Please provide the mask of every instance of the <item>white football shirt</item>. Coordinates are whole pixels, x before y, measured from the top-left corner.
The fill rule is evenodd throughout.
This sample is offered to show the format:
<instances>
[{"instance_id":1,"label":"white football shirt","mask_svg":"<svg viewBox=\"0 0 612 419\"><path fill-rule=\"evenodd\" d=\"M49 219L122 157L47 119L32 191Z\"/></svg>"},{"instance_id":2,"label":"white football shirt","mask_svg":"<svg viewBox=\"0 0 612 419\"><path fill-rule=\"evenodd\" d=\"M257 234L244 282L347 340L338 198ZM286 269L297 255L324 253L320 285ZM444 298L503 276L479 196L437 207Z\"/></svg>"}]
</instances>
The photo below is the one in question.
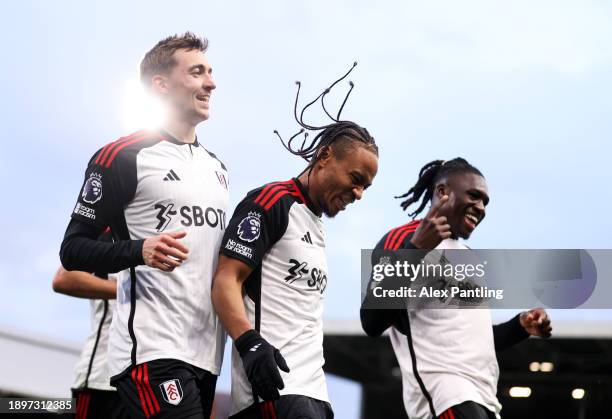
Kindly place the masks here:
<instances>
[{"instance_id":1,"label":"white football shirt","mask_svg":"<svg viewBox=\"0 0 612 419\"><path fill-rule=\"evenodd\" d=\"M254 269L245 283L246 292L244 299L247 316L254 326L269 343L280 351L290 369L289 373L279 371L286 387L278 392L282 395L295 394L329 402L324 372L323 339L322 321L324 293L327 282L327 265L325 253L325 233L321 219L312 210L305 191L296 179L285 182L275 182L250 192L238 206L230 221L221 246L221 251L224 255L241 260ZM235 414L254 404L253 392L244 370L241 358L234 347L232 358L232 398L231 415Z\"/></svg>"}]
</instances>

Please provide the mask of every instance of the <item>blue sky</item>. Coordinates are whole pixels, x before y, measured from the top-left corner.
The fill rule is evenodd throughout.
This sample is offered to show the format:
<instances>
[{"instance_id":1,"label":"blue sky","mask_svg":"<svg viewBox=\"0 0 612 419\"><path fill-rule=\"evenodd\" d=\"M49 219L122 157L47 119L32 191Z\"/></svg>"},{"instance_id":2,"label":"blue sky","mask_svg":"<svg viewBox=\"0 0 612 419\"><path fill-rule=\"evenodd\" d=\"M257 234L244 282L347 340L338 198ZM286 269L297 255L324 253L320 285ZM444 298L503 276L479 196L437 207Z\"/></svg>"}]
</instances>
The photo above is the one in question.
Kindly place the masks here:
<instances>
[{"instance_id":1,"label":"blue sky","mask_svg":"<svg viewBox=\"0 0 612 419\"><path fill-rule=\"evenodd\" d=\"M139 127L131 94L141 55L162 37L189 29L210 38L209 56L218 87L211 100L211 119L198 128L199 140L223 159L229 169L233 205L250 189L269 181L286 179L300 172L305 162L286 153L271 132L276 128L286 135L296 129L291 113L296 80L302 80L304 97L313 97L357 60L359 64L350 78L357 84L343 115L367 127L380 145L380 172L364 199L333 220L326 220L328 235L329 279L326 319L356 319L359 302L359 249L372 247L386 230L407 220L393 197L411 187L422 164L435 159L462 156L481 169L487 178L491 197L487 218L470 241L472 248L611 248L612 204L609 183L609 165L612 104L612 5L602 1L502 1L372 2L359 0L331 2L311 1L300 4L280 1L236 2L177 1L87 2L20 1L4 8L0 21L3 44L1 73L2 97L3 151L0 155L0 180L4 197L0 212L0 226L4 234L0 263L0 284L3 294L3 324L78 342L88 331L87 303L52 294L49 283L57 265L59 244L78 192L87 159L99 146ZM585 312L556 312L557 319L612 318L610 311ZM342 99L346 84L329 101ZM312 121L321 120L314 111Z\"/></svg>"}]
</instances>

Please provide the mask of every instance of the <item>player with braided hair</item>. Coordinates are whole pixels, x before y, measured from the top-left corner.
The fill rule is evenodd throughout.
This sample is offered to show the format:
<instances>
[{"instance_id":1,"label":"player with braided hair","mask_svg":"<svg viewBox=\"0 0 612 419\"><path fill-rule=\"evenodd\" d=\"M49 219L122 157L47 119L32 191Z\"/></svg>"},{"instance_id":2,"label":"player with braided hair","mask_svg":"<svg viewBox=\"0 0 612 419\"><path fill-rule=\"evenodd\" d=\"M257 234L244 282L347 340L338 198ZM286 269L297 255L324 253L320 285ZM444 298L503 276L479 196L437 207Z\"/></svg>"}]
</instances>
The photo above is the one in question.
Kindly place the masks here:
<instances>
[{"instance_id":1,"label":"player with braided hair","mask_svg":"<svg viewBox=\"0 0 612 419\"><path fill-rule=\"evenodd\" d=\"M286 142L275 132L289 152L305 159L309 163L298 176L285 182L273 182L249 192L236 209L228 225L221 246L221 254L213 285L212 298L220 319L234 341L232 361L232 418L332 418L323 369L322 326L323 296L327 283L327 264L325 254L325 235L321 215L332 217L363 195L374 179L378 168L378 150L373 138L366 129L353 122L339 119L352 87L334 118L324 104L325 97L334 86L349 75L349 71L303 108L298 117L299 81L294 110L295 119L302 129ZM331 123L323 126L314 126L303 122L304 111L319 100ZM302 146L296 147L294 142L304 132ZM308 131L318 132L312 141L308 141Z\"/></svg>"},{"instance_id":2,"label":"player with braided hair","mask_svg":"<svg viewBox=\"0 0 612 419\"><path fill-rule=\"evenodd\" d=\"M378 336L391 326L391 340L402 374L404 404L410 419L452 418L489 419L499 417L501 406L496 396L499 371L495 351L504 349L531 336L549 337L552 329L546 312L542 309L535 309L519 314L508 322L493 326L488 309L430 309L365 309L372 295L367 295L361 310L362 326L369 336ZM407 192L396 198L407 198L400 204L404 210L415 204L419 205L410 215L413 219L423 211L427 203L431 201L431 208L426 217L396 228L385 234L376 247L374 253L404 249L468 249L458 239L467 239L485 217L485 208L489 201L488 188L482 172L462 158L456 158L448 161L434 160L421 169L417 182ZM418 264L426 252L414 252L409 263Z\"/></svg>"}]
</instances>

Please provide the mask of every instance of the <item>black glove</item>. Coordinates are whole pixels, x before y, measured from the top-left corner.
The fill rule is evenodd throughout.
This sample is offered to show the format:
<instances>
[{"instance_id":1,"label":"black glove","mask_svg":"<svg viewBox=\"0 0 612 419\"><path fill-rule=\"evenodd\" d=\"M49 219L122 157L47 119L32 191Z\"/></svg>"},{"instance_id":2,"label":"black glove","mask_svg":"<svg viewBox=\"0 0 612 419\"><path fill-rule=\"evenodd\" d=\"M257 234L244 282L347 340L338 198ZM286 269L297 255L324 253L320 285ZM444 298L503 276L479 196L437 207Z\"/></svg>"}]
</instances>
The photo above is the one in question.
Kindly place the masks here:
<instances>
[{"instance_id":1,"label":"black glove","mask_svg":"<svg viewBox=\"0 0 612 419\"><path fill-rule=\"evenodd\" d=\"M290 371L285 360L278 349L269 344L256 330L252 329L243 334L235 340L235 346L241 356L245 371L248 379L251 384L256 395L265 400L274 400L280 398L278 390L284 388L284 384L279 372L278 368L287 373Z\"/></svg>"}]
</instances>

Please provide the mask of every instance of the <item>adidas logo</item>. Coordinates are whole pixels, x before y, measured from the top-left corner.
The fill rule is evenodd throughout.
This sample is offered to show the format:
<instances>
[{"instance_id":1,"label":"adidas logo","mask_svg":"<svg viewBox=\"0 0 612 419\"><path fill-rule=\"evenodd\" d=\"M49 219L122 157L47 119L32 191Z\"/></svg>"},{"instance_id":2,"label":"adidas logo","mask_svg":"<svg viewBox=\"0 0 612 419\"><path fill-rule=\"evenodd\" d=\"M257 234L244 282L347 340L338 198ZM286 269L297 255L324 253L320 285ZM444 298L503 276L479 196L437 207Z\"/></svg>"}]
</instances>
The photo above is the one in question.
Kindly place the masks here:
<instances>
[{"instance_id":1,"label":"adidas logo","mask_svg":"<svg viewBox=\"0 0 612 419\"><path fill-rule=\"evenodd\" d=\"M171 169L164 178L163 181L179 181L181 180L175 172Z\"/></svg>"},{"instance_id":2,"label":"adidas logo","mask_svg":"<svg viewBox=\"0 0 612 419\"><path fill-rule=\"evenodd\" d=\"M249 351L255 352L261 345L261 343L259 343L255 345L251 348L250 349Z\"/></svg>"},{"instance_id":3,"label":"adidas logo","mask_svg":"<svg viewBox=\"0 0 612 419\"><path fill-rule=\"evenodd\" d=\"M307 232L300 240L310 244L313 244L310 234L310 232Z\"/></svg>"}]
</instances>

